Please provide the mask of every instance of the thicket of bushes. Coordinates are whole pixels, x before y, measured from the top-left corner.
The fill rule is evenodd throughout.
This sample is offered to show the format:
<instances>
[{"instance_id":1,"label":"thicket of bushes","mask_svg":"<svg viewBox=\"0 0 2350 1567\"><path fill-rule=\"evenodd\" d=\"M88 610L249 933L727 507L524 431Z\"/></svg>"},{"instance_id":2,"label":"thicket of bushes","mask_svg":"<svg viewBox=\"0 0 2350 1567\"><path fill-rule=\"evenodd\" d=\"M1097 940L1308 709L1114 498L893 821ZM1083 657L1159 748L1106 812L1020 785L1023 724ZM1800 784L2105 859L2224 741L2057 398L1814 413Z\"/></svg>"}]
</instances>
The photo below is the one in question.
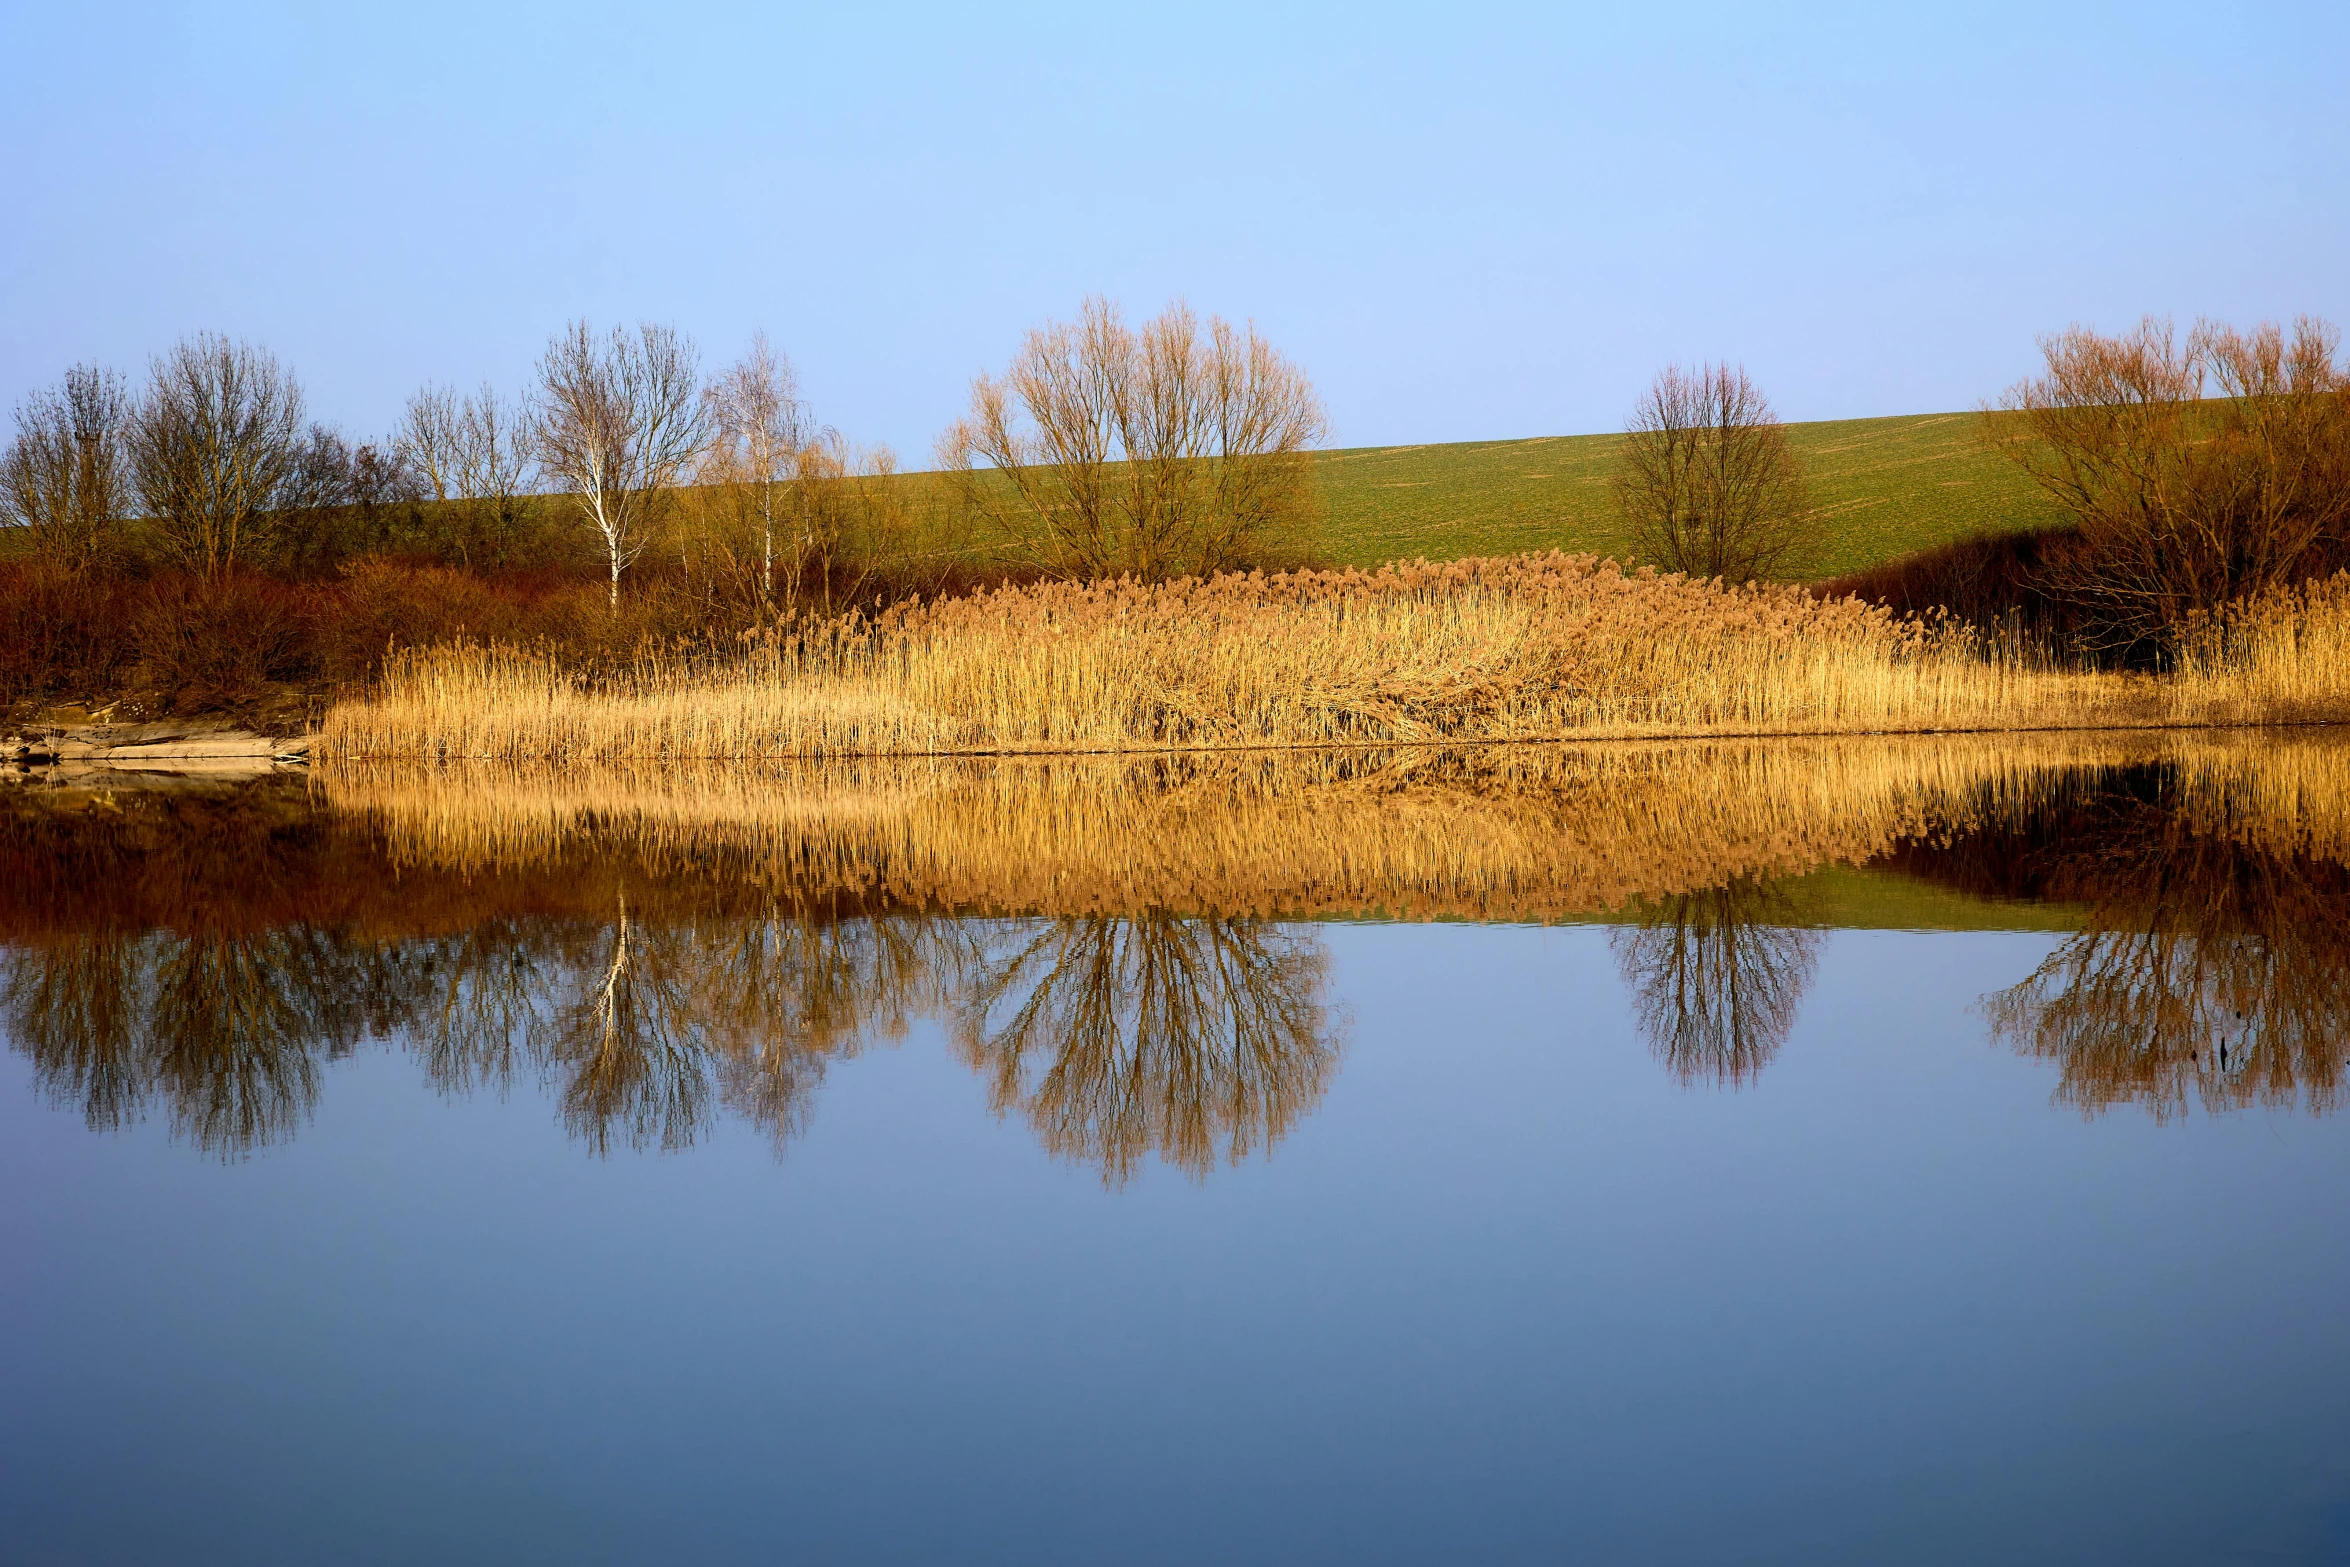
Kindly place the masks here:
<instances>
[{"instance_id":1,"label":"thicket of bushes","mask_svg":"<svg viewBox=\"0 0 2350 1567\"><path fill-rule=\"evenodd\" d=\"M129 701L141 715L248 714L293 690L321 695L371 677L391 649L461 641L539 646L583 672L620 667L654 650L721 650L759 628L758 607L734 601L676 566L645 572L615 609L593 572L556 566L488 572L408 556L373 554L346 560L331 572L298 578L242 569L209 578L176 569L68 572L40 559L0 560L0 714L30 705ZM1017 580L1010 568L986 572L950 561L938 570L889 572L839 568L830 593L836 604L884 602ZM824 592L808 583L802 600L821 604Z\"/></svg>"}]
</instances>

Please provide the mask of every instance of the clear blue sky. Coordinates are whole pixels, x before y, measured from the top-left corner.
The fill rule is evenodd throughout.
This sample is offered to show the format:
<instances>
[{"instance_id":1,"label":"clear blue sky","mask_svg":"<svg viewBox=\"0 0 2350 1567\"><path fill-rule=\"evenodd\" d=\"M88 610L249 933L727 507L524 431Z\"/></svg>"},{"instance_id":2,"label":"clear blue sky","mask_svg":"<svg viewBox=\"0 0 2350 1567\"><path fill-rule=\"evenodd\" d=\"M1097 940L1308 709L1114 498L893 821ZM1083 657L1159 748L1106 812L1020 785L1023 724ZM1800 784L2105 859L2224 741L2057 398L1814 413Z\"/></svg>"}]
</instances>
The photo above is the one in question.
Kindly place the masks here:
<instances>
[{"instance_id":1,"label":"clear blue sky","mask_svg":"<svg viewBox=\"0 0 2350 1567\"><path fill-rule=\"evenodd\" d=\"M520 386L547 334L570 316L674 321L721 361L760 324L793 356L820 417L919 462L979 370L1002 366L1025 328L1101 290L1144 315L1173 295L1259 325L1314 375L1345 445L1613 429L1658 365L1710 355L1743 360L1791 419L1971 407L2031 367L2034 333L2076 322L2122 327L2147 312L2248 320L2310 311L2350 321L2350 5L1810 7L1799 15L1699 6L1174 9L566 4L125 8L0 0L8 196L0 211L0 403L87 357L135 370L182 331L209 327L264 341L298 368L318 413L364 439L426 378Z\"/></svg>"}]
</instances>

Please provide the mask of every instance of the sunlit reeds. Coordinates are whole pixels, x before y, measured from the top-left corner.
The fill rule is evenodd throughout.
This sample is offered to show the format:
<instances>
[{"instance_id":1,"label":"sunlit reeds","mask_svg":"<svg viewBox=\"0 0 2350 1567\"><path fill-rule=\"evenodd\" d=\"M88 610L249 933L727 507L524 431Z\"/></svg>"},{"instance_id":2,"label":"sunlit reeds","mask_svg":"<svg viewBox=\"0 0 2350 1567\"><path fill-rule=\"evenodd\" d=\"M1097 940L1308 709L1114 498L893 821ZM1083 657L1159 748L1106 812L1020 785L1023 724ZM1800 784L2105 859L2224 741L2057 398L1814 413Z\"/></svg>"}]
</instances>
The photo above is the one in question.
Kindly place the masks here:
<instances>
[{"instance_id":1,"label":"sunlit reeds","mask_svg":"<svg viewBox=\"0 0 2350 1567\"><path fill-rule=\"evenodd\" d=\"M1557 554L1354 572L1227 576L1204 581L1029 586L804 625L726 658L649 659L618 675L585 676L543 652L507 647L435 647L396 656L374 689L329 714L324 745L340 755L545 762L689 758L720 760L1013 752L1116 752L1690 735L1808 734L2151 725L2258 716L2264 693L2333 691L2297 664L2350 632L2349 594L2310 597L2297 637L2229 640L2185 681L2064 669L1954 622L1930 623L1780 585L1734 589Z\"/></svg>"},{"instance_id":2,"label":"sunlit reeds","mask_svg":"<svg viewBox=\"0 0 2350 1567\"><path fill-rule=\"evenodd\" d=\"M2328 579L2264 593L2192 622L2181 639L2175 687L2182 707L2246 719L2339 719L2350 711L2350 573L2339 573Z\"/></svg>"}]
</instances>

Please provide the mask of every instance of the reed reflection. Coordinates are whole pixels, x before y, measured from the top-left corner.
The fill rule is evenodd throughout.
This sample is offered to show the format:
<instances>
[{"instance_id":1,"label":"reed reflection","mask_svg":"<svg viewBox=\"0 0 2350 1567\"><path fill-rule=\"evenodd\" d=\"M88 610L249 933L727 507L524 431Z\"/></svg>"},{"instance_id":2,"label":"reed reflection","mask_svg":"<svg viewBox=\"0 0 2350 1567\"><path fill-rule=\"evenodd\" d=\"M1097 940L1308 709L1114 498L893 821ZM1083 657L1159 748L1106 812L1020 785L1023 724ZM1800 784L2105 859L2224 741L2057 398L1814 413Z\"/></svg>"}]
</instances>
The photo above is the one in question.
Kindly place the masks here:
<instances>
[{"instance_id":1,"label":"reed reflection","mask_svg":"<svg viewBox=\"0 0 2350 1567\"><path fill-rule=\"evenodd\" d=\"M1817 963L1822 932L1803 926L1803 915L1781 882L1741 875L1716 888L1672 895L1642 908L1638 924L1617 930L1610 942L1631 997L1633 1016L1654 1054L1683 1085L1745 1086L1775 1057L1792 1030Z\"/></svg>"},{"instance_id":2,"label":"reed reflection","mask_svg":"<svg viewBox=\"0 0 2350 1567\"><path fill-rule=\"evenodd\" d=\"M954 1004L962 1053L986 1076L997 1113L1019 1112L1056 1156L1098 1165L1107 1184L1121 1184L1150 1153L1196 1177L1276 1143L1317 1103L1334 1075L1343 1050L1342 1025L1326 1002L1328 955L1308 933L1251 918L1183 918L1154 911L1132 918L1092 917L1014 923L976 968Z\"/></svg>"}]
</instances>

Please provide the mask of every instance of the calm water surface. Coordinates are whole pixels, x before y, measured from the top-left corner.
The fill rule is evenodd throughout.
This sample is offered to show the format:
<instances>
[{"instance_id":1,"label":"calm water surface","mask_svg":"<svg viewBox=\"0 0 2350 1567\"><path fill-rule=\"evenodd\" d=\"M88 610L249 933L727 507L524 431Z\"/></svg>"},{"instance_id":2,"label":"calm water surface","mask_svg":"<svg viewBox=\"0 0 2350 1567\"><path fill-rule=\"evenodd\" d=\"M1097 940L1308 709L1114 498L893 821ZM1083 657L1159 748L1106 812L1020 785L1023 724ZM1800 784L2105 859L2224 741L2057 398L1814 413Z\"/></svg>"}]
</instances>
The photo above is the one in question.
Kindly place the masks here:
<instances>
[{"instance_id":1,"label":"calm water surface","mask_svg":"<svg viewBox=\"0 0 2350 1567\"><path fill-rule=\"evenodd\" d=\"M2350 1034L2350 748L2305 740L1689 748L1616 755L840 772L765 780L384 778L25 783L0 795L0 1559L11 1562L636 1561L2350 1561L2350 1140L2337 1109Z\"/></svg>"}]
</instances>

